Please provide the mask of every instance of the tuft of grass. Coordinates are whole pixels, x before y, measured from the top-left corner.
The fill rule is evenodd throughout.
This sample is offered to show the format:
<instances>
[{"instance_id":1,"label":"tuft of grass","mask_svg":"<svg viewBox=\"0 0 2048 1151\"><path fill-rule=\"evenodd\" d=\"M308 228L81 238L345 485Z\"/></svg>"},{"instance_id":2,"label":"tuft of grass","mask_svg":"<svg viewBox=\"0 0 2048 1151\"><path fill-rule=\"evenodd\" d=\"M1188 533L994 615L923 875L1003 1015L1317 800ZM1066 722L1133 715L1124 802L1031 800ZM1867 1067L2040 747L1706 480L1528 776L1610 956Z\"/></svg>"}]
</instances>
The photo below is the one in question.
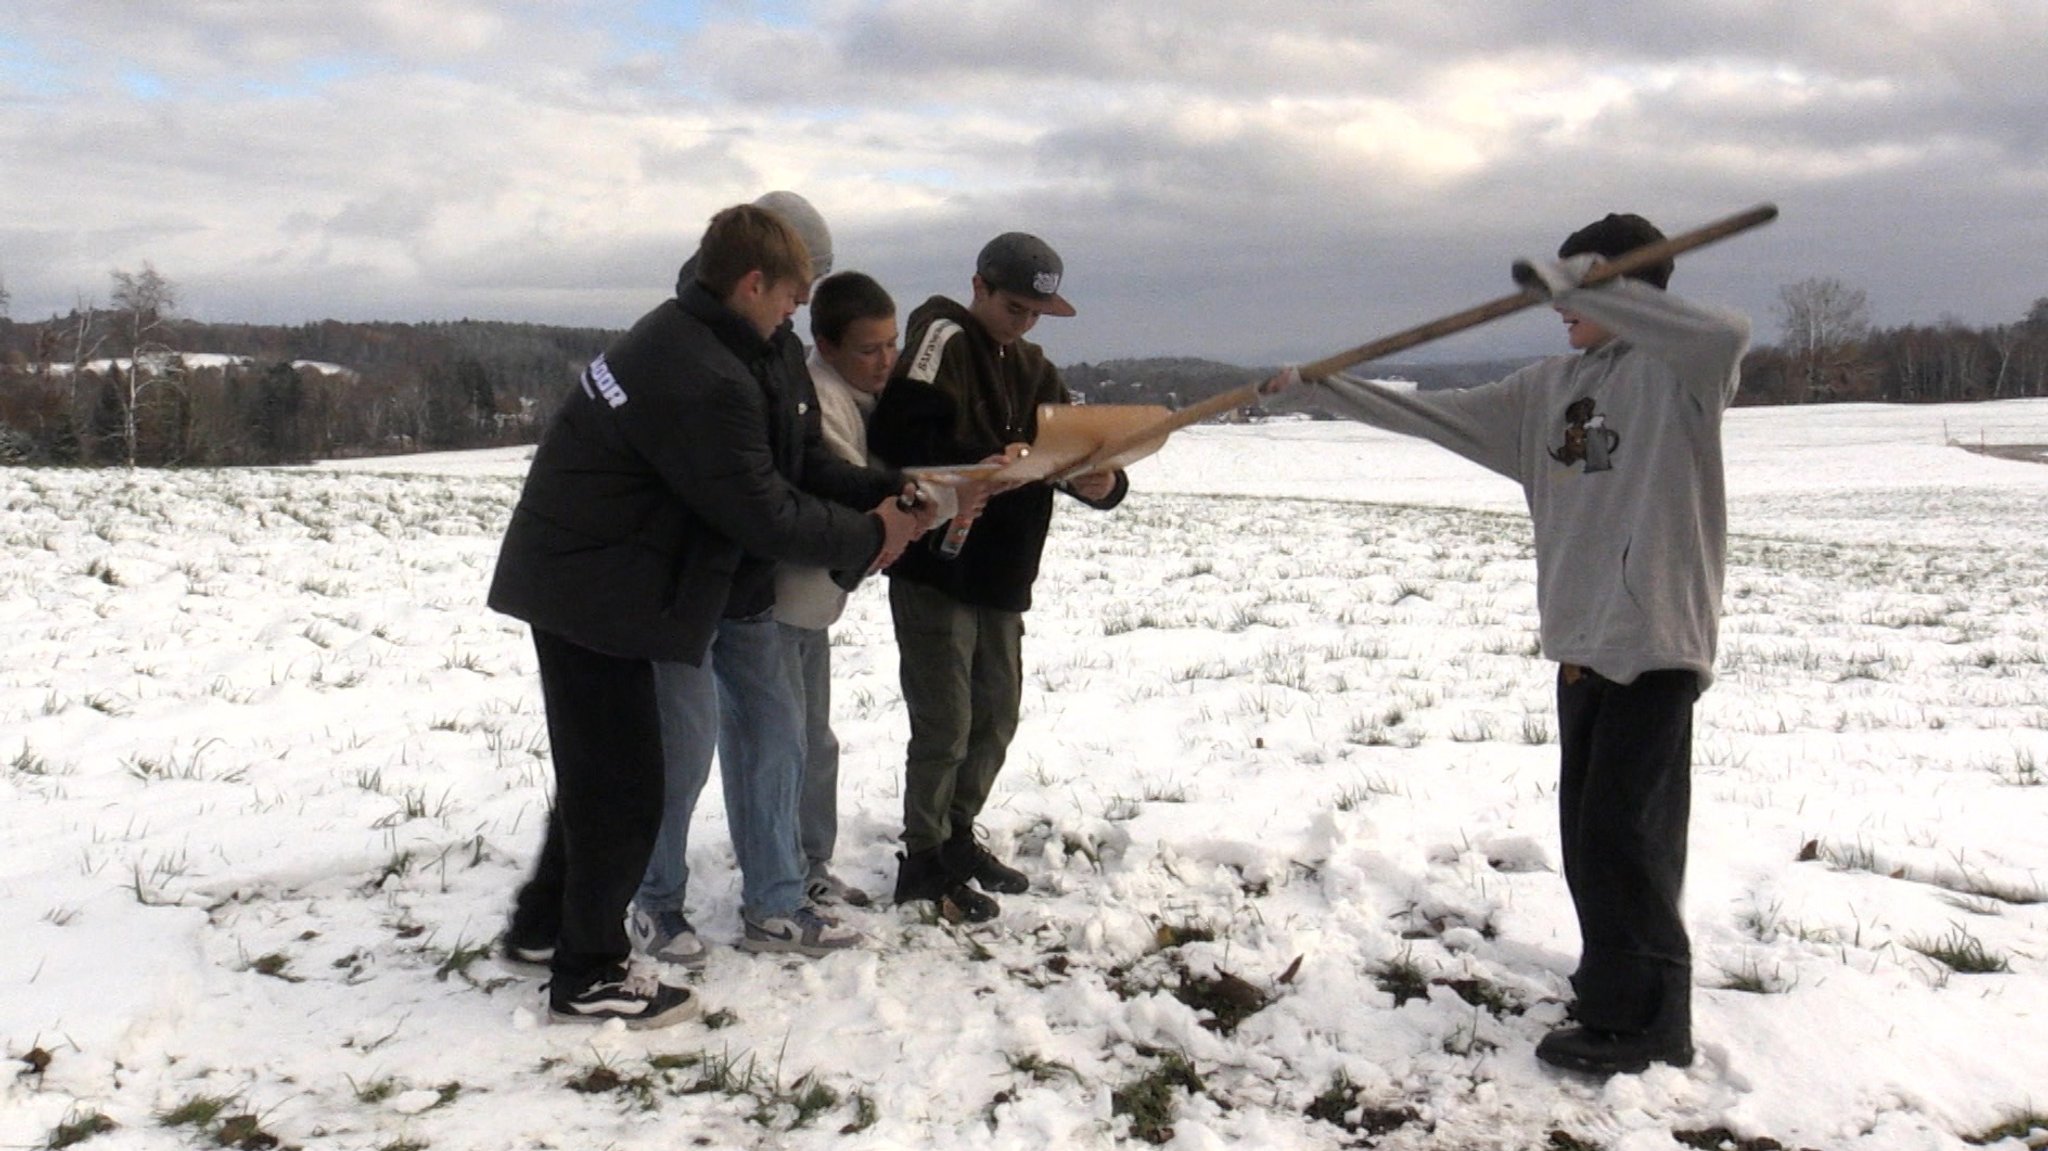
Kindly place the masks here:
<instances>
[{"instance_id":1,"label":"tuft of grass","mask_svg":"<svg viewBox=\"0 0 2048 1151\"><path fill-rule=\"evenodd\" d=\"M1016 1054L1006 1052L1003 1057L1013 1071L1028 1076L1035 1082L1042 1083L1050 1082L1066 1077L1077 1083L1081 1082L1081 1076L1069 1065L1060 1061L1048 1059L1035 1053Z\"/></svg>"},{"instance_id":2,"label":"tuft of grass","mask_svg":"<svg viewBox=\"0 0 2048 1151\"><path fill-rule=\"evenodd\" d=\"M1455 725L1450 732L1450 740L1459 743L1472 743L1493 742L1499 740L1499 731L1495 721L1490 716L1476 715L1466 718Z\"/></svg>"},{"instance_id":3,"label":"tuft of grass","mask_svg":"<svg viewBox=\"0 0 2048 1151\"><path fill-rule=\"evenodd\" d=\"M1165 950L1193 943L1214 942L1218 933L1212 924L1198 920L1192 920L1183 923L1157 922L1154 931L1154 943L1157 950Z\"/></svg>"},{"instance_id":4,"label":"tuft of grass","mask_svg":"<svg viewBox=\"0 0 2048 1151\"><path fill-rule=\"evenodd\" d=\"M128 714L127 706L115 698L99 692L85 698L84 702L86 706L107 716L118 718Z\"/></svg>"},{"instance_id":5,"label":"tuft of grass","mask_svg":"<svg viewBox=\"0 0 2048 1151\"><path fill-rule=\"evenodd\" d=\"M1781 994L1791 991L1791 984L1783 980L1774 972L1768 976L1761 971L1754 957L1748 957L1739 969L1722 969L1722 982L1716 985L1720 989L1760 995Z\"/></svg>"},{"instance_id":6,"label":"tuft of grass","mask_svg":"<svg viewBox=\"0 0 2048 1151\"><path fill-rule=\"evenodd\" d=\"M1387 723L1375 718L1364 716L1358 716L1349 721L1346 732L1346 742L1362 746L1375 747L1388 746L1394 742Z\"/></svg>"},{"instance_id":7,"label":"tuft of grass","mask_svg":"<svg viewBox=\"0 0 2048 1151\"><path fill-rule=\"evenodd\" d=\"M2029 787L2048 785L2048 776L2044 776L2037 757L2031 748L2016 748L2011 760L1994 765L1992 770L2005 782L2012 786Z\"/></svg>"},{"instance_id":8,"label":"tuft of grass","mask_svg":"<svg viewBox=\"0 0 2048 1151\"><path fill-rule=\"evenodd\" d=\"M1174 1136L1172 1121L1176 1112L1178 1095L1182 1090L1191 1095L1206 1092L1206 1085L1184 1054L1177 1052L1164 1052L1157 1065L1144 1074L1112 1091L1112 1114L1129 1117L1131 1137L1156 1145L1171 1141Z\"/></svg>"},{"instance_id":9,"label":"tuft of grass","mask_svg":"<svg viewBox=\"0 0 2048 1151\"><path fill-rule=\"evenodd\" d=\"M490 941L472 944L459 940L449 951L435 972L435 980L445 982L452 975L461 975L468 979L468 970L477 960L489 958L492 948Z\"/></svg>"},{"instance_id":10,"label":"tuft of grass","mask_svg":"<svg viewBox=\"0 0 2048 1151\"><path fill-rule=\"evenodd\" d=\"M2048 902L2048 886L2038 881L2025 882L2001 880L1979 871L1965 870L1959 876L1938 875L1931 882L1963 898L1986 899L2009 905L2036 905Z\"/></svg>"},{"instance_id":11,"label":"tuft of grass","mask_svg":"<svg viewBox=\"0 0 2048 1151\"><path fill-rule=\"evenodd\" d=\"M1497 983L1474 977L1432 980L1433 984L1447 987L1467 1004L1496 1016L1518 1015L1525 1009L1512 993Z\"/></svg>"},{"instance_id":12,"label":"tuft of grass","mask_svg":"<svg viewBox=\"0 0 2048 1151\"><path fill-rule=\"evenodd\" d=\"M871 1128L878 1120L878 1111L871 1097L860 1091L854 1091L849 1098L849 1102L853 1109L853 1118L839 1129L838 1134L843 1136L857 1134Z\"/></svg>"},{"instance_id":13,"label":"tuft of grass","mask_svg":"<svg viewBox=\"0 0 2048 1151\"><path fill-rule=\"evenodd\" d=\"M1985 1146L2010 1140L2017 1141L2030 1148L2048 1147L2048 1113L2029 1107L2012 1112L2009 1118L1982 1132L1960 1136L1964 1142L1976 1146Z\"/></svg>"},{"instance_id":14,"label":"tuft of grass","mask_svg":"<svg viewBox=\"0 0 2048 1151\"><path fill-rule=\"evenodd\" d=\"M219 1146L237 1151L270 1151L281 1146L279 1138L262 1127L260 1117L252 1113L244 1113L226 1117L213 1133L214 1142Z\"/></svg>"},{"instance_id":15,"label":"tuft of grass","mask_svg":"<svg viewBox=\"0 0 2048 1151\"><path fill-rule=\"evenodd\" d=\"M2009 960L2005 956L1992 952L1960 924L1952 924L1952 931L1938 938L1910 938L1904 941L1906 947L1942 964L1951 971L1960 974L2006 973L2011 971Z\"/></svg>"},{"instance_id":16,"label":"tuft of grass","mask_svg":"<svg viewBox=\"0 0 2048 1151\"><path fill-rule=\"evenodd\" d=\"M642 1110L653 1110L657 1106L656 1087L653 1075L649 1073L627 1076L600 1059L597 1064L566 1080L564 1085L570 1090L582 1094L614 1094L635 1101Z\"/></svg>"},{"instance_id":17,"label":"tuft of grass","mask_svg":"<svg viewBox=\"0 0 2048 1151\"><path fill-rule=\"evenodd\" d=\"M49 1135L44 1146L48 1149L66 1148L88 1140L95 1136L116 1130L120 1125L100 1111L89 1111L60 1123Z\"/></svg>"},{"instance_id":18,"label":"tuft of grass","mask_svg":"<svg viewBox=\"0 0 2048 1151\"><path fill-rule=\"evenodd\" d=\"M158 1121L161 1125L170 1127L193 1126L203 1129L210 1127L219 1115L231 1105L234 1100L227 1096L197 1095L175 1108L158 1116Z\"/></svg>"},{"instance_id":19,"label":"tuft of grass","mask_svg":"<svg viewBox=\"0 0 2048 1151\"><path fill-rule=\"evenodd\" d=\"M1189 801L1189 791L1184 784L1173 782L1171 783L1147 783L1141 792L1140 801L1151 803L1185 803Z\"/></svg>"},{"instance_id":20,"label":"tuft of grass","mask_svg":"<svg viewBox=\"0 0 2048 1151\"><path fill-rule=\"evenodd\" d=\"M796 1130L808 1126L821 1115L837 1107L842 1099L839 1092L810 1075L801 1076L788 1090L775 1092L765 1099L753 1118L763 1126L772 1126L786 1109L792 1113L786 1130Z\"/></svg>"},{"instance_id":21,"label":"tuft of grass","mask_svg":"<svg viewBox=\"0 0 2048 1151\"><path fill-rule=\"evenodd\" d=\"M1353 1136L1364 1136L1366 1145L1419 1119L1419 1115L1413 1108L1369 1106L1362 1101L1360 1088L1349 1079L1348 1074L1340 1070L1327 1088L1313 1099L1304 1111L1307 1117L1336 1126Z\"/></svg>"},{"instance_id":22,"label":"tuft of grass","mask_svg":"<svg viewBox=\"0 0 2048 1151\"><path fill-rule=\"evenodd\" d=\"M1211 1017L1201 1022L1202 1028L1230 1036L1242 1022L1271 1004L1273 995L1229 972L1218 969L1214 975L1195 975L1182 968L1178 983L1173 992L1174 998L1197 1012L1206 1012Z\"/></svg>"},{"instance_id":23,"label":"tuft of grass","mask_svg":"<svg viewBox=\"0 0 2048 1151\"><path fill-rule=\"evenodd\" d=\"M755 1094L762 1078L754 1057L748 1053L743 1064L739 1056L723 1051L716 1056L705 1054L699 1057L695 1065L698 1075L695 1081L682 1088L681 1094L721 1094L729 1096Z\"/></svg>"},{"instance_id":24,"label":"tuft of grass","mask_svg":"<svg viewBox=\"0 0 2048 1151\"><path fill-rule=\"evenodd\" d=\"M1874 848L1868 844L1860 841L1852 845L1821 843L1818 848L1818 858L1836 870L1849 871L1859 871L1883 874L1885 869Z\"/></svg>"},{"instance_id":25,"label":"tuft of grass","mask_svg":"<svg viewBox=\"0 0 2048 1151\"><path fill-rule=\"evenodd\" d=\"M1411 999L1427 999L1430 978L1413 956L1412 949L1404 948L1400 954L1385 962L1371 973L1379 989L1393 996L1397 1008Z\"/></svg>"},{"instance_id":26,"label":"tuft of grass","mask_svg":"<svg viewBox=\"0 0 2048 1151\"><path fill-rule=\"evenodd\" d=\"M271 952L250 961L248 969L262 975L294 983L303 982L303 978L289 973L291 958L282 952Z\"/></svg>"},{"instance_id":27,"label":"tuft of grass","mask_svg":"<svg viewBox=\"0 0 2048 1151\"><path fill-rule=\"evenodd\" d=\"M1767 1136L1748 1138L1739 1137L1725 1127L1714 1127L1697 1130L1675 1130L1670 1133L1674 1140L1697 1151L1784 1151L1784 1144Z\"/></svg>"}]
</instances>

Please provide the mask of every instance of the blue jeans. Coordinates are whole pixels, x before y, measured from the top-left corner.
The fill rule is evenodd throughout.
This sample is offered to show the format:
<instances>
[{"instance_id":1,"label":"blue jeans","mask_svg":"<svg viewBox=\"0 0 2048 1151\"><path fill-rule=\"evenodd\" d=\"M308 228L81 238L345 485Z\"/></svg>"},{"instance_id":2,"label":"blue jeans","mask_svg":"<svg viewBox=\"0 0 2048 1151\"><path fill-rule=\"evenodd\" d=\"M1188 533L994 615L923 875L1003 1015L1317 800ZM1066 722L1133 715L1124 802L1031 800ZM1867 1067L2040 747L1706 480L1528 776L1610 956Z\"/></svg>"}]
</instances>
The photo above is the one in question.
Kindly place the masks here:
<instances>
[{"instance_id":1,"label":"blue jeans","mask_svg":"<svg viewBox=\"0 0 2048 1151\"><path fill-rule=\"evenodd\" d=\"M796 816L803 762L802 709L786 675L777 623L766 613L757 617L722 620L702 667L672 661L654 663L665 774L661 828L634 903L648 912L683 908L689 875L687 856L689 828L716 750L731 837L742 874L742 914L755 920L792 913L803 903L804 862L797 843Z\"/></svg>"},{"instance_id":2,"label":"blue jeans","mask_svg":"<svg viewBox=\"0 0 2048 1151\"><path fill-rule=\"evenodd\" d=\"M781 632L785 665L803 713L803 741L805 764L801 782L798 823L799 844L808 866L822 866L833 858L838 827L837 795L841 747L831 726L830 639L828 628L811 629L782 623Z\"/></svg>"}]
</instances>

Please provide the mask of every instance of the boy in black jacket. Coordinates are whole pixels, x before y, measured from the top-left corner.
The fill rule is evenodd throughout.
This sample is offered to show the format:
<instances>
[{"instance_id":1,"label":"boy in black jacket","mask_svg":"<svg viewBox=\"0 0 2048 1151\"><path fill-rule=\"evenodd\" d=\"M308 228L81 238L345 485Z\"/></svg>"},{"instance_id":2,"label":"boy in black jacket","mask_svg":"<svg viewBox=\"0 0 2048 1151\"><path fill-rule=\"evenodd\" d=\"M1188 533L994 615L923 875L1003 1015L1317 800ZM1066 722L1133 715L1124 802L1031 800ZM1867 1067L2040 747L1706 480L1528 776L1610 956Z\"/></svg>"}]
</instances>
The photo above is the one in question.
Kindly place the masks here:
<instances>
[{"instance_id":1,"label":"boy in black jacket","mask_svg":"<svg viewBox=\"0 0 2048 1151\"><path fill-rule=\"evenodd\" d=\"M878 479L868 513L805 494L789 475L802 418L776 386L774 333L790 317L811 280L810 258L796 232L766 209L743 204L715 215L702 240L696 280L648 314L588 368L544 433L502 546L488 604L533 626L556 777L556 801L534 875L520 891L504 946L508 957L550 961L550 1017L559 1020L622 1020L630 1028L665 1026L697 1012L695 997L630 966L624 911L646 867L661 816L663 765L652 660L702 661L746 554L860 571L890 563L926 524L896 505L896 491Z\"/></svg>"}]
</instances>

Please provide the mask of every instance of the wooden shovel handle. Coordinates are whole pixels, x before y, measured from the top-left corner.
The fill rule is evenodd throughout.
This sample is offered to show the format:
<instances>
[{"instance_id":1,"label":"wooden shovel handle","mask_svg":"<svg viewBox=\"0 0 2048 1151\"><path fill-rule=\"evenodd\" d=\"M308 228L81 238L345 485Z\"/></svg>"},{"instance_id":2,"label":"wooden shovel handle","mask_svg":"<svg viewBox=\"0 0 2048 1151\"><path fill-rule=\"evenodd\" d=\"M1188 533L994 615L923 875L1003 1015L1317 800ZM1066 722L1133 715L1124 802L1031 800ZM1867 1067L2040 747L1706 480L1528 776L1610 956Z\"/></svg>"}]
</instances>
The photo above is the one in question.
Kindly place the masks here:
<instances>
[{"instance_id":1,"label":"wooden shovel handle","mask_svg":"<svg viewBox=\"0 0 2048 1151\"><path fill-rule=\"evenodd\" d=\"M1360 364L1423 344L1536 305L1550 302L1548 295L1532 287L1301 366L1299 370L1303 380L1319 379ZM1597 265L1582 281L1582 287L1599 284L1772 221L1779 214L1775 205L1763 204L1704 226L1628 252Z\"/></svg>"},{"instance_id":2,"label":"wooden shovel handle","mask_svg":"<svg viewBox=\"0 0 2048 1151\"><path fill-rule=\"evenodd\" d=\"M1354 366L1423 344L1548 301L1548 294L1531 287L1301 366L1298 370L1304 380L1320 379ZM1587 274L1581 286L1599 284L1772 221L1779 209L1766 203L1602 262ZM1106 445L1056 478L1068 479L1100 468L1102 462L1141 442L1160 437L1226 411L1258 402L1261 396L1258 382L1219 394L1175 412L1172 416Z\"/></svg>"}]
</instances>

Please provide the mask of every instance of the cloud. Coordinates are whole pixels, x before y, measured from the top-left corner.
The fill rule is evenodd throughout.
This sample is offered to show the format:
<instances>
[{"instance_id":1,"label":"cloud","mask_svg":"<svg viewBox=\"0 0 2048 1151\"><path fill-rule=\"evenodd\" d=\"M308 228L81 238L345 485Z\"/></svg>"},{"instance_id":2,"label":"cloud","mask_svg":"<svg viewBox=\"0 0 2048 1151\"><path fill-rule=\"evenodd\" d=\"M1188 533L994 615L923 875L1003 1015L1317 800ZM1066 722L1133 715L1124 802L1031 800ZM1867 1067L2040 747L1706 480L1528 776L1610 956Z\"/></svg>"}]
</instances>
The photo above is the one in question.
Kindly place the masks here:
<instances>
[{"instance_id":1,"label":"cloud","mask_svg":"<svg viewBox=\"0 0 2048 1151\"><path fill-rule=\"evenodd\" d=\"M1830 274L1867 289L1878 322L2016 319L2048 286L2015 252L2040 249L2048 175L2048 89L2033 58L2048 37L2048 7L2031 0L1615 4L1363 4L1310 0L1275 11L1213 0L1162 6L1115 0L828 0L770 18L729 2L645 7L618 1L192 0L136 17L128 6L30 0L0 42L0 193L0 264L18 316L35 316L104 290L108 270L150 262L183 287L188 313L226 321L491 316L623 327L660 296L711 212L775 186L802 190L828 214L844 261L876 272L902 300L963 291L974 251L998 230L1036 230L1062 250L1080 317L1038 331L1058 359L1193 353L1252 363L1322 354L1506 291L1506 263L1608 210L1640 210L1675 230L1769 199L1785 208L1779 225L1684 261L1678 284L1764 314L1781 283ZM1446 353L1553 349L1555 331L1538 318L1476 333Z\"/></svg>"}]
</instances>

